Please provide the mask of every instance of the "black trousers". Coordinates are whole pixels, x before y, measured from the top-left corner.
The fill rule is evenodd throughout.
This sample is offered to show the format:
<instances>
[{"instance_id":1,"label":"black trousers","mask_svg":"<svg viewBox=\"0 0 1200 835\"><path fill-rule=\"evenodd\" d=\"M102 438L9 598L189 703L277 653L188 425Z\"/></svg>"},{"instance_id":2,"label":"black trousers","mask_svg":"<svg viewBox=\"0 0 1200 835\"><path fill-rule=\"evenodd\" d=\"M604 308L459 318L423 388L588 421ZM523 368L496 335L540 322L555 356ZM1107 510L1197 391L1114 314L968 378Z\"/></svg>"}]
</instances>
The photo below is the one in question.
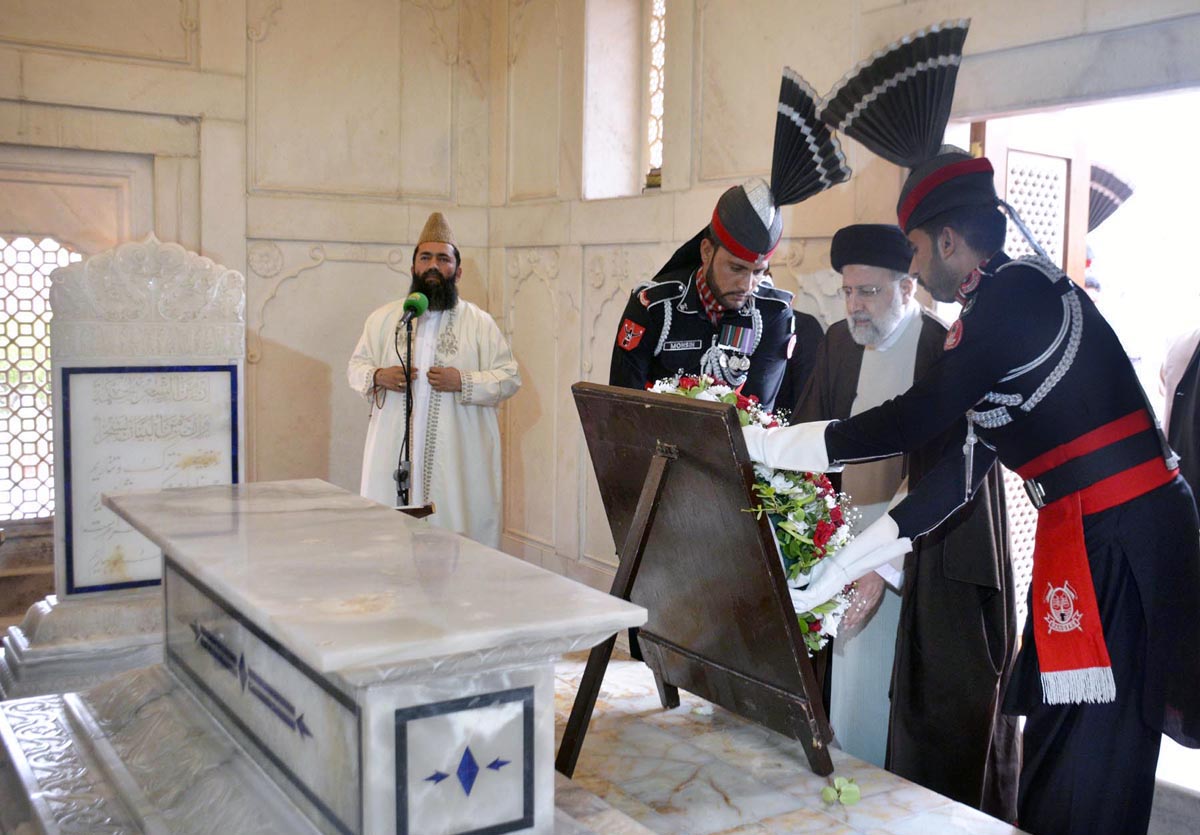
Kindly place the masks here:
<instances>
[{"instance_id":1,"label":"black trousers","mask_svg":"<svg viewBox=\"0 0 1200 835\"><path fill-rule=\"evenodd\" d=\"M1141 597L1129 564L1129 559L1118 537L1088 553L1117 690L1115 703L1053 706L1041 704L1040 696L1027 706L1018 806L1018 826L1036 835L1145 835L1151 811L1161 732L1144 721L1143 691L1147 637ZM1023 679L1036 674L1036 658L1025 657L1018 665ZM1022 655L1033 656L1037 651L1028 626Z\"/></svg>"}]
</instances>

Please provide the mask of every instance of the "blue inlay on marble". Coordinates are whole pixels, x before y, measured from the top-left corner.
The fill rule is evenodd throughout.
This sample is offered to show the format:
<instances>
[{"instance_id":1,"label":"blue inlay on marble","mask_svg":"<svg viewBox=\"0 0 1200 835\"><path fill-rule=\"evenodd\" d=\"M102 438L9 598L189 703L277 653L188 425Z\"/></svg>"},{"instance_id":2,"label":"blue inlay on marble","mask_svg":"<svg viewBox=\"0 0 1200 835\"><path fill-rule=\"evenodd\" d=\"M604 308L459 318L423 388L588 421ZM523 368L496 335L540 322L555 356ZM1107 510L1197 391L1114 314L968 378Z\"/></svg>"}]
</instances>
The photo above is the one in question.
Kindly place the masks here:
<instances>
[{"instance_id":1,"label":"blue inlay on marble","mask_svg":"<svg viewBox=\"0 0 1200 835\"><path fill-rule=\"evenodd\" d=\"M518 719L521 741L517 750L504 752L515 757L519 774L518 790L522 801L520 814L510 820L488 823L456 835L495 835L533 827L534 789L534 687L519 687L511 690L482 694L395 710L396 794L396 835L416 835L410 824L410 802L406 777L409 767L409 723L431 717L470 711L515 702L521 703L522 709ZM455 774L463 791L469 798L481 774L481 768L469 746L460 758ZM515 761L496 756L494 751L483 751L482 755L495 757L485 766L493 773L485 776L484 785L492 785L494 781L515 778L502 776L499 772ZM423 781L438 785L450 776L436 767ZM447 803L444 795L439 799L426 802ZM459 800L465 804L474 800Z\"/></svg>"},{"instance_id":2,"label":"blue inlay on marble","mask_svg":"<svg viewBox=\"0 0 1200 835\"><path fill-rule=\"evenodd\" d=\"M465 750L459 763L457 771L457 777L465 793L469 796L479 771L479 768L471 751L469 745Z\"/></svg>"},{"instance_id":3,"label":"blue inlay on marble","mask_svg":"<svg viewBox=\"0 0 1200 835\"><path fill-rule=\"evenodd\" d=\"M244 654L234 655L217 634L195 621L189 624L197 643L223 668L238 679L242 692L248 692L257 699L288 727L298 733L302 739L314 737L311 730L304 720L304 714L297 715L293 704L250 667L246 663Z\"/></svg>"}]
</instances>

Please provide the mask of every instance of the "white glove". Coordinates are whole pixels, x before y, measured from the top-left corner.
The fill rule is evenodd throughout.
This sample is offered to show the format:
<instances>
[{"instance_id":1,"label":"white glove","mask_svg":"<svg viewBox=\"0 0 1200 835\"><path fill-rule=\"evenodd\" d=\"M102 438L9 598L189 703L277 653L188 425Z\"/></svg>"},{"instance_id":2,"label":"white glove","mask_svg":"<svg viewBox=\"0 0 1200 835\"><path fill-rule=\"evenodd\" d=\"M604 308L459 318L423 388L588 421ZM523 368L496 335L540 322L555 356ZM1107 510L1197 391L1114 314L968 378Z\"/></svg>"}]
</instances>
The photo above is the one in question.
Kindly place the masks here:
<instances>
[{"instance_id":1,"label":"white glove","mask_svg":"<svg viewBox=\"0 0 1200 835\"><path fill-rule=\"evenodd\" d=\"M817 563L811 573L808 587L804 590L789 589L796 612L806 612L834 597L842 588L860 577L911 550L912 544L908 537L901 538L895 520L885 513L840 550Z\"/></svg>"},{"instance_id":2,"label":"white glove","mask_svg":"<svg viewBox=\"0 0 1200 835\"><path fill-rule=\"evenodd\" d=\"M837 472L842 469L841 465L830 467L824 436L825 429L831 421L800 423L793 426L767 429L753 424L743 427L743 433L750 456L753 460L771 467L800 472Z\"/></svg>"}]
</instances>

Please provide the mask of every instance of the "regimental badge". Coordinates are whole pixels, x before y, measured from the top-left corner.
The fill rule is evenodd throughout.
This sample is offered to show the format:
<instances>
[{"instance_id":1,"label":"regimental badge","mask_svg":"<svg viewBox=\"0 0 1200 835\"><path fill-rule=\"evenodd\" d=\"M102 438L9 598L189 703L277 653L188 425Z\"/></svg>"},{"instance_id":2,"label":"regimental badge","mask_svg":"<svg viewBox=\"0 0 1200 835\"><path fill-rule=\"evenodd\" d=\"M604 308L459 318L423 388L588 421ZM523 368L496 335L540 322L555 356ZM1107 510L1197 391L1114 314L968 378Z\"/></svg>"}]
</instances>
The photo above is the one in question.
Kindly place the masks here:
<instances>
[{"instance_id":1,"label":"regimental badge","mask_svg":"<svg viewBox=\"0 0 1200 835\"><path fill-rule=\"evenodd\" d=\"M650 304L650 301L646 291L650 288L647 288L640 291L637 297L642 306L648 308Z\"/></svg>"},{"instance_id":2,"label":"regimental badge","mask_svg":"<svg viewBox=\"0 0 1200 835\"><path fill-rule=\"evenodd\" d=\"M952 324L947 333L944 344L944 350L952 350L961 342L963 330L962 320L958 319Z\"/></svg>"},{"instance_id":3,"label":"regimental badge","mask_svg":"<svg viewBox=\"0 0 1200 835\"><path fill-rule=\"evenodd\" d=\"M1083 631L1080 625L1083 614L1075 610L1074 603L1077 598L1077 594L1068 581L1064 581L1063 586L1055 587L1048 582L1048 590L1045 596L1045 601L1048 605L1048 611L1044 617L1047 623L1049 632L1069 632L1075 630Z\"/></svg>"},{"instance_id":4,"label":"regimental badge","mask_svg":"<svg viewBox=\"0 0 1200 835\"><path fill-rule=\"evenodd\" d=\"M645 327L637 324L627 317L619 328L617 340L619 347L627 351L631 351L638 346L645 331Z\"/></svg>"}]
</instances>

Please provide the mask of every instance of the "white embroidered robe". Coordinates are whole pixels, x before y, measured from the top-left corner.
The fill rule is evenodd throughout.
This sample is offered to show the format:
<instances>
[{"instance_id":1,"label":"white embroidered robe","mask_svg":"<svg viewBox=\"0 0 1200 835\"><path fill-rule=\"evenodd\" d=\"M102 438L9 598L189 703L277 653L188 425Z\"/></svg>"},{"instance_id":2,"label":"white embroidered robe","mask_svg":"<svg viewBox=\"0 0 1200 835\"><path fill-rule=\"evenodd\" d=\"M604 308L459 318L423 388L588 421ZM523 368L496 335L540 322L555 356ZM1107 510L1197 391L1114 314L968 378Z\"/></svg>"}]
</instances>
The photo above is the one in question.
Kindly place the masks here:
<instances>
[{"instance_id":1,"label":"white embroidered robe","mask_svg":"<svg viewBox=\"0 0 1200 835\"><path fill-rule=\"evenodd\" d=\"M470 302L460 299L455 308L438 316L417 320L414 337L414 359L424 353L433 358L432 365L458 368L462 378L462 392L433 392L425 378L428 368L416 362L419 378L414 384L413 455L414 468L410 504L433 502L436 511L427 521L494 547L499 547L503 509L498 405L519 390L519 371L508 344L491 316ZM403 440L405 393L388 392L381 409L372 407L363 461L360 491L366 497L393 507L398 503L394 476ZM401 364L396 347L396 327L403 312L403 299L376 309L369 317L348 368L349 385L370 401L374 370ZM400 332L399 351L404 352L404 333Z\"/></svg>"}]
</instances>

